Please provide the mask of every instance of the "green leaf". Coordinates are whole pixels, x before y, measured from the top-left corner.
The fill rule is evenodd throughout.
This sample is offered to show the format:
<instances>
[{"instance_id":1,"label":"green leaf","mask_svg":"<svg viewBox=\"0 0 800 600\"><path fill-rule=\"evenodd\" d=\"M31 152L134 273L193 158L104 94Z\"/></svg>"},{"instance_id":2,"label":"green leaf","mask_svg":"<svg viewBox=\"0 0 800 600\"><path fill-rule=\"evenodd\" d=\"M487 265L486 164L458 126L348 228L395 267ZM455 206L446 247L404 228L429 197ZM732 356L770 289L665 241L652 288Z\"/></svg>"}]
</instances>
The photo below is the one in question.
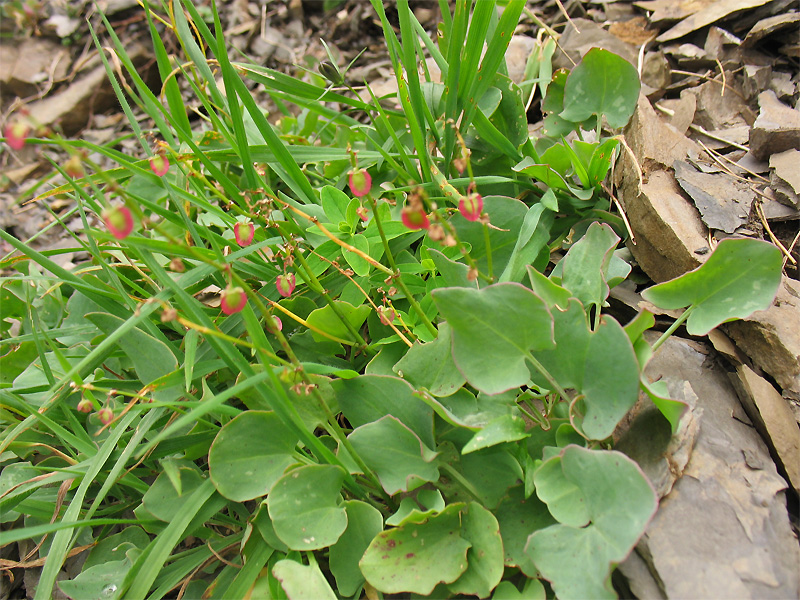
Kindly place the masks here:
<instances>
[{"instance_id":1,"label":"green leaf","mask_svg":"<svg viewBox=\"0 0 800 600\"><path fill-rule=\"evenodd\" d=\"M135 371L144 385L148 384L178 369L178 362L175 356L166 344L137 328L132 328L116 342L125 354L133 363ZM86 318L108 335L109 335L127 322L123 319L107 313L87 313Z\"/></svg>"},{"instance_id":2,"label":"green leaf","mask_svg":"<svg viewBox=\"0 0 800 600\"><path fill-rule=\"evenodd\" d=\"M265 496L287 467L298 461L293 453L298 439L284 424L274 412L249 410L239 415L220 429L208 453L210 477L218 491L228 499L241 502Z\"/></svg>"},{"instance_id":3,"label":"green leaf","mask_svg":"<svg viewBox=\"0 0 800 600\"><path fill-rule=\"evenodd\" d=\"M337 596L331 588L317 564L309 565L303 565L293 560L285 559L277 562L272 569L272 573L279 582L288 600L337 600Z\"/></svg>"},{"instance_id":4,"label":"green leaf","mask_svg":"<svg viewBox=\"0 0 800 600\"><path fill-rule=\"evenodd\" d=\"M452 260L439 251L433 248L429 248L428 252L438 271L443 283L443 287L462 287L477 288L477 281L470 282L467 278L469 269L468 265Z\"/></svg>"},{"instance_id":5,"label":"green leaf","mask_svg":"<svg viewBox=\"0 0 800 600\"><path fill-rule=\"evenodd\" d=\"M268 509L276 535L292 550L313 550L327 547L335 543L346 529L347 517L344 507L340 506L340 492L345 475L344 469L333 465L306 465L290 471L281 477L273 486L267 499Z\"/></svg>"},{"instance_id":6,"label":"green leaf","mask_svg":"<svg viewBox=\"0 0 800 600\"><path fill-rule=\"evenodd\" d=\"M355 450L360 454L365 464L375 472L387 494L393 495L399 491L412 491L427 481L436 481L439 477L438 469L434 461L438 453L427 447L414 432L395 417L388 415L374 422L363 425L355 429L348 437Z\"/></svg>"},{"instance_id":7,"label":"green leaf","mask_svg":"<svg viewBox=\"0 0 800 600\"><path fill-rule=\"evenodd\" d=\"M417 388L426 388L433 396L442 397L451 395L461 388L465 382L465 378L458 370L453 360L451 350L451 331L448 323L441 323L439 327L439 334L436 340L423 344L418 341L410 348L403 358L394 365L393 371L408 381Z\"/></svg>"},{"instance_id":8,"label":"green leaf","mask_svg":"<svg viewBox=\"0 0 800 600\"><path fill-rule=\"evenodd\" d=\"M504 269L510 258L516 243L524 219L529 207L517 199L503 196L484 196L484 211L489 215L491 223L495 227L489 229L489 237L494 271L499 273ZM470 222L458 215L451 220L461 241L470 244L472 248L470 255L476 262L480 271L487 272L488 266L484 233L484 226L480 221Z\"/></svg>"},{"instance_id":9,"label":"green leaf","mask_svg":"<svg viewBox=\"0 0 800 600\"><path fill-rule=\"evenodd\" d=\"M344 258L356 274L363 277L369 275L372 266L363 258L355 253L345 249L343 253ZM356 234L349 241L350 244L367 255L370 255L370 244L364 234Z\"/></svg>"},{"instance_id":10,"label":"green leaf","mask_svg":"<svg viewBox=\"0 0 800 600\"><path fill-rule=\"evenodd\" d=\"M344 504L348 520L347 528L336 543L329 548L329 563L331 572L335 577L339 594L343 596L353 596L365 580L358 564L370 543L383 529L383 519L381 513L371 505L358 500L348 500Z\"/></svg>"},{"instance_id":11,"label":"green leaf","mask_svg":"<svg viewBox=\"0 0 800 600\"><path fill-rule=\"evenodd\" d=\"M497 520L492 513L479 504L471 502L462 514L462 522L461 537L469 542L471 546L467 553L467 569L459 579L447 586L452 593L471 594L483 598L487 597L500 581L504 570L504 557L502 540Z\"/></svg>"},{"instance_id":12,"label":"green leaf","mask_svg":"<svg viewBox=\"0 0 800 600\"><path fill-rule=\"evenodd\" d=\"M528 289L516 283L500 283L478 290L466 288L448 288L435 290L432 295L438 309L453 330L453 357L459 369L471 385L489 394L498 393L526 384L531 377L524 359L531 350L542 350L554 347L552 332L552 317L545 303ZM492 361L492 368L487 368L487 361Z\"/></svg>"},{"instance_id":13,"label":"green leaf","mask_svg":"<svg viewBox=\"0 0 800 600\"><path fill-rule=\"evenodd\" d=\"M485 427L476 433L468 443L462 448L462 453L466 454L502 443L524 439L528 435L525 430L525 420L514 414L507 414L496 418L487 423Z\"/></svg>"},{"instance_id":14,"label":"green leaf","mask_svg":"<svg viewBox=\"0 0 800 600\"><path fill-rule=\"evenodd\" d=\"M349 330L330 305L326 305L311 312L307 319L308 323L323 331L338 338L355 342ZM358 330L365 321L371 310L367 304L356 307L344 301L332 300L347 321L352 325L353 329ZM312 337L319 343L329 339L312 330Z\"/></svg>"},{"instance_id":15,"label":"green leaf","mask_svg":"<svg viewBox=\"0 0 800 600\"><path fill-rule=\"evenodd\" d=\"M560 462L564 479L578 487L584 496L591 524L581 528L560 523L535 532L530 537L525 550L545 578L550 581L557 596L566 600L573 598L616 598L610 582L610 574L615 565L625 559L638 540L657 507L656 495L637 464L619 452L590 450L576 446L567 446L559 456L549 459ZM554 471L549 474L556 478L558 474Z\"/></svg>"},{"instance_id":16,"label":"green leaf","mask_svg":"<svg viewBox=\"0 0 800 600\"><path fill-rule=\"evenodd\" d=\"M686 410L690 407L685 401L676 400L671 398L665 381L648 382L645 375L642 375L640 383L642 390L649 396L653 403L669 422L671 426L671 431L673 435L677 432L680 424L680 420Z\"/></svg>"},{"instance_id":17,"label":"green leaf","mask_svg":"<svg viewBox=\"0 0 800 600\"><path fill-rule=\"evenodd\" d=\"M510 566L516 566L529 577L536 577L538 573L537 569L530 557L525 552L525 546L530 535L534 532L549 526L555 522L547 508L535 495L525 499L522 484L510 489L507 496L494 512L500 526L505 556L505 565Z\"/></svg>"},{"instance_id":18,"label":"green leaf","mask_svg":"<svg viewBox=\"0 0 800 600\"><path fill-rule=\"evenodd\" d=\"M570 291L558 285L552 280L529 265L526 269L530 280L532 289L538 296L544 300L550 309L557 307L563 310L568 308L570 298L572 297Z\"/></svg>"},{"instance_id":19,"label":"green leaf","mask_svg":"<svg viewBox=\"0 0 800 600\"><path fill-rule=\"evenodd\" d=\"M547 504L550 512L560 523L577 528L583 527L591 521L585 497L580 487L564 477L560 457L555 457L540 464L534 473L535 491L540 500Z\"/></svg>"},{"instance_id":20,"label":"green leaf","mask_svg":"<svg viewBox=\"0 0 800 600\"><path fill-rule=\"evenodd\" d=\"M460 510L464 505L449 505L444 511L421 522L407 522L400 526L380 533L373 540L360 562L361 571L372 586L385 593L411 592L426 595L431 593L438 583L451 583L460 577L467 567L467 551L472 545L460 536Z\"/></svg>"},{"instance_id":21,"label":"green leaf","mask_svg":"<svg viewBox=\"0 0 800 600\"><path fill-rule=\"evenodd\" d=\"M433 410L417 397L408 382L396 377L373 375L364 375L347 380L335 380L331 384L335 392L341 410L350 423L355 428L377 420L387 415L392 415L414 432L428 447L435 447L433 431Z\"/></svg>"},{"instance_id":22,"label":"green leaf","mask_svg":"<svg viewBox=\"0 0 800 600\"><path fill-rule=\"evenodd\" d=\"M584 395L586 410L581 426L584 434L591 439L604 439L612 433L617 424L637 400L640 374L638 363L629 339L622 327L612 317L604 316L599 327L594 331L590 330L586 315L580 303L572 298L567 311L557 310L553 311L556 348L532 353L535 357L564 389L571 388ZM535 371L532 378L540 385L548 389L548 381Z\"/></svg>"},{"instance_id":23,"label":"green leaf","mask_svg":"<svg viewBox=\"0 0 800 600\"><path fill-rule=\"evenodd\" d=\"M548 242L550 235L550 228L553 222L553 212L546 211L544 203L536 203L526 213L516 242L505 268L498 281L502 282L511 281L521 281L524 276L526 267L533 262Z\"/></svg>"},{"instance_id":24,"label":"green leaf","mask_svg":"<svg viewBox=\"0 0 800 600\"><path fill-rule=\"evenodd\" d=\"M613 252L620 240L611 227L606 224L595 222L588 229L583 237L571 247L563 259L562 274L562 286L571 291L573 296L582 302L586 309L593 305L599 308L608 296L609 288L607 281L607 275Z\"/></svg>"},{"instance_id":25,"label":"green leaf","mask_svg":"<svg viewBox=\"0 0 800 600\"><path fill-rule=\"evenodd\" d=\"M180 512L187 497L204 482L197 470L190 468L180 468L181 493L178 492L166 473L162 472L148 489L142 498L142 502L148 512L158 519L169 523Z\"/></svg>"},{"instance_id":26,"label":"green leaf","mask_svg":"<svg viewBox=\"0 0 800 600\"><path fill-rule=\"evenodd\" d=\"M337 225L341 222L347 222L347 211L351 198L342 191L329 185L325 185L320 191L320 197L323 209L329 223Z\"/></svg>"},{"instance_id":27,"label":"green leaf","mask_svg":"<svg viewBox=\"0 0 800 600\"><path fill-rule=\"evenodd\" d=\"M780 284L782 267L782 256L779 250L771 244L760 240L728 238L720 242L708 260L698 268L671 281L656 285L644 291L642 295L646 300L661 308L676 309L689 306L692 311L687 320L687 331L693 335L704 335L720 324L730 320L747 317L756 311L769 308Z\"/></svg>"},{"instance_id":28,"label":"green leaf","mask_svg":"<svg viewBox=\"0 0 800 600\"><path fill-rule=\"evenodd\" d=\"M581 61L570 73L567 78L564 93L564 110L560 112L561 117L570 121L583 121L594 115L605 116L610 128L622 128L634 113L639 96L640 84L638 74L635 67L619 56L607 50L599 48L593 48L586 53Z\"/></svg>"},{"instance_id":29,"label":"green leaf","mask_svg":"<svg viewBox=\"0 0 800 600\"><path fill-rule=\"evenodd\" d=\"M110 598L114 596L114 592L122 583L133 562L123 555L122 560L106 562L82 569L72 580L64 580L58 581L58 586L63 593L73 600L95 600L99 598Z\"/></svg>"}]
</instances>

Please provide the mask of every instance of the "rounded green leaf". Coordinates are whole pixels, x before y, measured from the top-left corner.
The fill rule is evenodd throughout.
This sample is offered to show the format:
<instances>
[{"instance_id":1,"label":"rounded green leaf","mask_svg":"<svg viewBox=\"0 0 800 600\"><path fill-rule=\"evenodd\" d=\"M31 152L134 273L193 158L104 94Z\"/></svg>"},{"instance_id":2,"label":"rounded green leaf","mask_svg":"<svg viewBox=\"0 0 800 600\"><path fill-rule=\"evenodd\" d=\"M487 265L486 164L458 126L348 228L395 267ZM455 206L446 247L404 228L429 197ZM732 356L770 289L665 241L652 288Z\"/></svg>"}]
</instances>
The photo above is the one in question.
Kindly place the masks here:
<instances>
[{"instance_id":1,"label":"rounded green leaf","mask_svg":"<svg viewBox=\"0 0 800 600\"><path fill-rule=\"evenodd\" d=\"M431 593L438 583L451 583L460 577L467 567L467 551L472 545L460 536L460 509L464 505L450 505L444 511L422 522L407 522L400 526L380 533L374 538L360 562L360 568L366 579L373 587L385 593L411 592L426 595Z\"/></svg>"},{"instance_id":2,"label":"rounded green leaf","mask_svg":"<svg viewBox=\"0 0 800 600\"><path fill-rule=\"evenodd\" d=\"M571 484L579 489L585 499L587 512L591 522L587 527L558 524L533 532L524 550L545 578L550 581L558 597L567 600L571 598L617 598L610 583L610 576L613 566L625 559L644 531L657 506L657 498L652 488L636 463L619 452L590 450L575 445L564 448L560 456L561 474L554 470L547 473L548 484L552 488L556 487L552 479L563 477L565 487ZM548 498L550 511L561 501L560 495L556 494ZM565 513L559 509L554 513L557 518L563 518ZM572 514L567 521L582 522L584 518L574 519Z\"/></svg>"},{"instance_id":3,"label":"rounded green leaf","mask_svg":"<svg viewBox=\"0 0 800 600\"><path fill-rule=\"evenodd\" d=\"M307 319L308 323L318 329L341 339L354 341L347 327L330 305L326 305L311 312ZM354 329L358 330L363 324L371 310L367 304L356 307L346 301L332 300L339 312ZM312 336L318 343L329 339L312 330Z\"/></svg>"},{"instance_id":4,"label":"rounded green leaf","mask_svg":"<svg viewBox=\"0 0 800 600\"><path fill-rule=\"evenodd\" d=\"M218 491L226 498L236 501L246 501L266 495L287 467L297 461L293 454L298 439L284 426L279 417L272 412L251 410L241 414L225 425L218 433L209 451L209 469L211 479Z\"/></svg>"},{"instance_id":5,"label":"rounded green leaf","mask_svg":"<svg viewBox=\"0 0 800 600\"><path fill-rule=\"evenodd\" d=\"M272 569L272 573L279 582L288 600L337 600L337 596L330 587L318 565L304 565L292 560L286 559L277 562Z\"/></svg>"},{"instance_id":6,"label":"rounded green leaf","mask_svg":"<svg viewBox=\"0 0 800 600\"><path fill-rule=\"evenodd\" d=\"M366 276L370 273L371 266L364 258L353 252L345 249L343 253L344 258L356 274L360 276ZM370 245L366 237L362 234L358 234L349 239L349 243L356 248L365 254L369 255Z\"/></svg>"},{"instance_id":7,"label":"rounded green leaf","mask_svg":"<svg viewBox=\"0 0 800 600\"><path fill-rule=\"evenodd\" d=\"M457 366L470 384L487 394L495 394L526 384L530 378L526 357L531 350L541 350L554 347L552 317L544 301L524 286L514 283L500 283L479 290L467 288L447 288L435 290L432 296L442 316L446 319L453 331L453 357ZM491 360L491 368L486 367Z\"/></svg>"},{"instance_id":8,"label":"rounded green leaf","mask_svg":"<svg viewBox=\"0 0 800 600\"><path fill-rule=\"evenodd\" d=\"M516 566L529 577L534 577L538 575L537 569L530 557L525 552L525 546L530 535L537 530L547 527L555 522L547 508L535 495L525 498L523 485L519 485L510 489L507 496L493 512L498 520L502 537L505 556L505 565L510 566Z\"/></svg>"},{"instance_id":9,"label":"rounded green leaf","mask_svg":"<svg viewBox=\"0 0 800 600\"><path fill-rule=\"evenodd\" d=\"M467 553L468 568L460 578L448 586L451 592L455 593L476 595L480 598L486 598L500 581L504 570L504 556L502 540L497 520L492 513L479 504L472 502L462 514L462 522L461 537L470 542L472 546Z\"/></svg>"},{"instance_id":10,"label":"rounded green leaf","mask_svg":"<svg viewBox=\"0 0 800 600\"><path fill-rule=\"evenodd\" d=\"M383 529L383 519L380 511L369 504L358 500L351 500L344 503L348 521L347 528L336 543L329 548L329 561L330 569L335 578L339 593L343 596L353 596L365 580L358 564L370 543Z\"/></svg>"},{"instance_id":11,"label":"rounded green leaf","mask_svg":"<svg viewBox=\"0 0 800 600\"><path fill-rule=\"evenodd\" d=\"M202 484L204 480L197 470L190 468L178 468L177 472L180 479L181 491L180 495L165 471L160 474L142 497L142 502L147 510L158 519L170 523L183 509L184 503L194 490Z\"/></svg>"},{"instance_id":12,"label":"rounded green leaf","mask_svg":"<svg viewBox=\"0 0 800 600\"><path fill-rule=\"evenodd\" d=\"M451 331L447 322L439 325L439 336L434 341L424 344L418 341L408 351L403 358L394 365L393 371L416 386L426 388L433 396L444 397L451 395L461 388L465 382L465 378L457 368L453 360L451 350Z\"/></svg>"},{"instance_id":13,"label":"rounded green leaf","mask_svg":"<svg viewBox=\"0 0 800 600\"><path fill-rule=\"evenodd\" d=\"M690 306L692 311L687 320L687 331L693 335L704 335L719 324L734 319L747 317L756 311L768 309L775 296L782 277L782 255L776 247L762 240L729 238L721 241L706 262L698 268L675 279L652 287L641 294L646 300L662 308L675 309Z\"/></svg>"},{"instance_id":14,"label":"rounded green leaf","mask_svg":"<svg viewBox=\"0 0 800 600\"><path fill-rule=\"evenodd\" d=\"M312 550L324 548L335 543L347 527L347 515L344 507L340 506L340 491L346 473L340 467L332 465L306 465L288 472L275 483L267 499L268 510L276 534L291 550Z\"/></svg>"},{"instance_id":15,"label":"rounded green leaf","mask_svg":"<svg viewBox=\"0 0 800 600\"><path fill-rule=\"evenodd\" d=\"M484 428L477 432L462 449L462 454L467 454L485 448L506 442L515 441L529 437L525 430L525 421L520 416L513 414L505 414L490 421Z\"/></svg>"},{"instance_id":16,"label":"rounded green leaf","mask_svg":"<svg viewBox=\"0 0 800 600\"><path fill-rule=\"evenodd\" d=\"M438 468L433 461L438 454L424 445L418 436L399 420L390 414L376 421L359 427L347 436L355 450L359 453L367 466L376 473L383 487L388 494L392 495L400 491L412 491L427 481L436 481L439 477Z\"/></svg>"},{"instance_id":17,"label":"rounded green leaf","mask_svg":"<svg viewBox=\"0 0 800 600\"><path fill-rule=\"evenodd\" d=\"M634 113L639 96L640 84L639 77L635 67L619 56L607 50L599 48L593 48L586 53L581 61L569 74L566 81L564 93L564 107L559 116L570 121L583 121L594 115L605 116L610 127L615 128L623 127Z\"/></svg>"}]
</instances>

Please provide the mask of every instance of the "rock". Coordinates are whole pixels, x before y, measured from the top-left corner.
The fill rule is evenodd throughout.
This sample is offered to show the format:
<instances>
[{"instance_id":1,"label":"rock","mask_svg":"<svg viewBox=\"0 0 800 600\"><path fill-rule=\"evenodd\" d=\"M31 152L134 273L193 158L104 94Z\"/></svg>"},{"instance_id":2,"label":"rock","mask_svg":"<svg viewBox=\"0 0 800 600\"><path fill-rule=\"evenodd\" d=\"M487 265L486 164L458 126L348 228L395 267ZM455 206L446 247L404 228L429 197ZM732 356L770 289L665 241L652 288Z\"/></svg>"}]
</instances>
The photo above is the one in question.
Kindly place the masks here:
<instances>
[{"instance_id":1,"label":"rock","mask_svg":"<svg viewBox=\"0 0 800 600\"><path fill-rule=\"evenodd\" d=\"M53 40L42 38L28 38L17 44L2 44L3 60L0 62L4 63L2 80L3 86L3 96L17 95L22 98L36 94L50 81L55 82L61 80L66 76L69 62L69 55L66 49Z\"/></svg>"},{"instance_id":2,"label":"rock","mask_svg":"<svg viewBox=\"0 0 800 600\"><path fill-rule=\"evenodd\" d=\"M748 33L742 43L742 47L752 47L762 39L771 35L776 32L790 28L796 30L798 21L800 23L800 13L791 13L787 14L779 14L761 20L756 23Z\"/></svg>"},{"instance_id":3,"label":"rock","mask_svg":"<svg viewBox=\"0 0 800 600\"><path fill-rule=\"evenodd\" d=\"M674 161L675 177L680 186L692 199L702 218L705 225L711 229L721 230L727 233L732 233L739 227L747 223L751 205L754 198L754 193L748 185L732 178L724 173L707 174L698 172L688 163L684 161Z\"/></svg>"},{"instance_id":4,"label":"rock","mask_svg":"<svg viewBox=\"0 0 800 600\"><path fill-rule=\"evenodd\" d=\"M757 159L764 160L769 156L792 148L800 149L800 111L791 108L779 101L773 91L767 90L758 95L758 99L760 107L760 112L750 132L750 151Z\"/></svg>"},{"instance_id":5,"label":"rock","mask_svg":"<svg viewBox=\"0 0 800 600\"><path fill-rule=\"evenodd\" d=\"M736 368L736 374L728 374L748 415L778 461L793 488L800 494L800 433L792 411L787 402L773 386L746 365L740 363Z\"/></svg>"},{"instance_id":6,"label":"rock","mask_svg":"<svg viewBox=\"0 0 800 600\"><path fill-rule=\"evenodd\" d=\"M619 55L635 66L637 65L637 48L613 35L594 22L586 19L577 18L572 20L578 28L579 34L572 25L567 25L565 30L559 39L559 47L553 57L553 68L573 68L573 62L578 63L583 55L594 47L606 49ZM568 54L569 60L564 54Z\"/></svg>"},{"instance_id":7,"label":"rock","mask_svg":"<svg viewBox=\"0 0 800 600\"><path fill-rule=\"evenodd\" d=\"M784 276L773 305L765 311L758 311L746 319L729 323L723 326L728 334L756 365L771 376L783 390L785 394L800 400L800 282Z\"/></svg>"},{"instance_id":8,"label":"rock","mask_svg":"<svg viewBox=\"0 0 800 600\"><path fill-rule=\"evenodd\" d=\"M85 127L93 114L102 112L118 104L104 67L99 65L78 77L65 89L28 105L32 120L46 126L58 125L66 136L73 135ZM142 66L151 55L142 45L135 45L127 49L132 63L140 69L139 73L146 82L152 74L158 74L153 68L146 72L142 70Z\"/></svg>"},{"instance_id":9,"label":"rock","mask_svg":"<svg viewBox=\"0 0 800 600\"><path fill-rule=\"evenodd\" d=\"M662 100L658 105L672 112L667 118L666 121L684 136L693 122L697 104L697 96L689 91L685 90L680 94L680 99Z\"/></svg>"},{"instance_id":10,"label":"rock","mask_svg":"<svg viewBox=\"0 0 800 600\"><path fill-rule=\"evenodd\" d=\"M764 443L750 425L724 372L710 364L707 347L671 337L659 350L646 368L648 378L665 380L672 397L684 399L688 391L702 411L697 441L683 475L666 496L635 550L636 555L618 566L634 592L650 590L644 597L689 598L796 598L800 589L800 550L790 524L784 490L787 484L777 473ZM661 595L652 596L653 581L657 582ZM646 574L639 559L643 559L649 569Z\"/></svg>"},{"instance_id":11,"label":"rock","mask_svg":"<svg viewBox=\"0 0 800 600\"><path fill-rule=\"evenodd\" d=\"M536 39L528 36L520 35L515 35L511 37L506 55L506 59L509 78L518 85L524 80L524 74L527 61L529 57L538 44Z\"/></svg>"},{"instance_id":12,"label":"rock","mask_svg":"<svg viewBox=\"0 0 800 600\"><path fill-rule=\"evenodd\" d=\"M711 3L693 14L685 18L673 27L656 38L657 41L662 42L681 38L699 29L715 22L734 13L766 4L769 0L724 0Z\"/></svg>"},{"instance_id":13,"label":"rock","mask_svg":"<svg viewBox=\"0 0 800 600\"><path fill-rule=\"evenodd\" d=\"M782 181L789 185L795 194L800 194L800 151L795 149L791 149L780 153L772 155L769 160L769 166L774 170L774 174Z\"/></svg>"},{"instance_id":14,"label":"rock","mask_svg":"<svg viewBox=\"0 0 800 600\"><path fill-rule=\"evenodd\" d=\"M636 111L625 131L625 137L642 170L643 177L641 187L637 168L626 152L622 154L617 181L621 199L636 240L629 247L642 269L656 282L669 280L699 266L707 255L698 254L694 251L709 245L706 239L707 232L696 209L682 194L670 170L675 160L699 157L702 152L697 144L660 119L646 98L641 95Z\"/></svg>"}]
</instances>

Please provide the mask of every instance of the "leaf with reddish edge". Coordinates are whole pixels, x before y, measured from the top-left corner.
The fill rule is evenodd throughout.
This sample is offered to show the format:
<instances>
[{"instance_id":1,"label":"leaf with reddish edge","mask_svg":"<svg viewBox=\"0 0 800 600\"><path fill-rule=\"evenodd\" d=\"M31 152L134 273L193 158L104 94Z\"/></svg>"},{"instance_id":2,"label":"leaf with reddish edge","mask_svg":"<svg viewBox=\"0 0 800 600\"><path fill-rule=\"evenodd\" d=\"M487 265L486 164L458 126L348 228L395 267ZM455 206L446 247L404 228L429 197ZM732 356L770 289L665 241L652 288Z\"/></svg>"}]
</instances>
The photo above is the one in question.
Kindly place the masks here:
<instances>
[{"instance_id":1,"label":"leaf with reddish edge","mask_svg":"<svg viewBox=\"0 0 800 600\"><path fill-rule=\"evenodd\" d=\"M371 177L365 169L360 169L355 171L351 171L348 178L349 182L349 186L354 196L358 197L362 197L366 195L370 192L372 182Z\"/></svg>"},{"instance_id":2,"label":"leaf with reddish edge","mask_svg":"<svg viewBox=\"0 0 800 600\"><path fill-rule=\"evenodd\" d=\"M483 207L483 201L481 195L476 193L472 193L462 197L459 202L458 208L462 216L469 221L476 221L480 218Z\"/></svg>"},{"instance_id":3,"label":"leaf with reddish edge","mask_svg":"<svg viewBox=\"0 0 800 600\"><path fill-rule=\"evenodd\" d=\"M243 289L239 287L228 286L221 294L220 308L224 314L229 315L240 312L244 307L247 301L247 296Z\"/></svg>"},{"instance_id":4,"label":"leaf with reddish edge","mask_svg":"<svg viewBox=\"0 0 800 600\"><path fill-rule=\"evenodd\" d=\"M130 209L123 205L123 206L112 207L103 211L101 217L110 233L117 239L124 239L132 232L134 225L134 221Z\"/></svg>"},{"instance_id":5,"label":"leaf with reddish edge","mask_svg":"<svg viewBox=\"0 0 800 600\"><path fill-rule=\"evenodd\" d=\"M7 144L14 150L19 151L24 147L26 139L30 132L30 127L22 121L18 120L5 126L4 134Z\"/></svg>"},{"instance_id":6,"label":"leaf with reddish edge","mask_svg":"<svg viewBox=\"0 0 800 600\"><path fill-rule=\"evenodd\" d=\"M241 246L248 246L252 241L254 236L255 228L253 224L249 222L237 222L234 226L234 235L237 243Z\"/></svg>"},{"instance_id":7,"label":"leaf with reddish edge","mask_svg":"<svg viewBox=\"0 0 800 600\"><path fill-rule=\"evenodd\" d=\"M276 287L279 293L283 297L290 297L296 286L296 281L294 273L290 272L289 273L278 275L276 279Z\"/></svg>"},{"instance_id":8,"label":"leaf with reddish edge","mask_svg":"<svg viewBox=\"0 0 800 600\"><path fill-rule=\"evenodd\" d=\"M401 215L401 221L406 227L412 230L420 230L429 228L430 224L427 214L422 210L414 210L407 206L403 208Z\"/></svg>"},{"instance_id":9,"label":"leaf with reddish edge","mask_svg":"<svg viewBox=\"0 0 800 600\"><path fill-rule=\"evenodd\" d=\"M151 158L149 162L151 169L157 176L161 177L165 175L168 171L169 167L169 161L166 156L159 154Z\"/></svg>"}]
</instances>

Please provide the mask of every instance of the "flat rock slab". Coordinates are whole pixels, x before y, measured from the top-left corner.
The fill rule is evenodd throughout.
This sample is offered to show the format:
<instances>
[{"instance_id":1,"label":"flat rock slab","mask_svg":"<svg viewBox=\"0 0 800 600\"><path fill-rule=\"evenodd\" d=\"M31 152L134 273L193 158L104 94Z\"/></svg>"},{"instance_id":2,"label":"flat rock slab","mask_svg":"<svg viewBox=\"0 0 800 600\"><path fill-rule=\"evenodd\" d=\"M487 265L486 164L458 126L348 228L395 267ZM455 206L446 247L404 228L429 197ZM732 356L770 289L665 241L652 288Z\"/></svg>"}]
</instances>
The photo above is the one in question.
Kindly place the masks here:
<instances>
[{"instance_id":1,"label":"flat rock slab","mask_svg":"<svg viewBox=\"0 0 800 600\"><path fill-rule=\"evenodd\" d=\"M788 397L800 399L800 282L784 276L773 305L765 311L758 311L745 319L723 325L728 334L756 365L772 376Z\"/></svg>"},{"instance_id":2,"label":"flat rock slab","mask_svg":"<svg viewBox=\"0 0 800 600\"><path fill-rule=\"evenodd\" d=\"M759 114L750 132L750 151L757 159L766 160L770 155L780 153L793 148L800 149L800 111L792 108L781 102L772 90L767 90L758 95L760 110Z\"/></svg>"},{"instance_id":3,"label":"flat rock slab","mask_svg":"<svg viewBox=\"0 0 800 600\"><path fill-rule=\"evenodd\" d=\"M709 254L706 228L702 222L696 208L683 195L671 171L674 161L699 157L702 152L697 144L658 117L646 97L640 96L636 111L625 131L625 137L638 162L638 168L626 153L621 154L618 184L621 199L635 237L635 244L630 244L630 249L638 263L652 280L662 282L674 278L699 266ZM641 167L642 179L638 179Z\"/></svg>"},{"instance_id":4,"label":"flat rock slab","mask_svg":"<svg viewBox=\"0 0 800 600\"><path fill-rule=\"evenodd\" d=\"M739 227L747 223L750 207L754 198L754 193L748 186L733 179L724 173L707 174L699 172L687 162L678 160L674 162L675 177L679 185L692 199L706 226L712 229L716 229L731 234Z\"/></svg>"},{"instance_id":5,"label":"flat rock slab","mask_svg":"<svg viewBox=\"0 0 800 600\"><path fill-rule=\"evenodd\" d=\"M648 378L665 380L672 397L695 403L700 425L695 446L681 478L664 499L632 556L619 566L633 593L642 598L796 598L800 589L800 547L790 525L785 496L786 481L778 475L765 444L749 422L725 373L709 356L710 349L673 337L661 347L645 370Z\"/></svg>"}]
</instances>

